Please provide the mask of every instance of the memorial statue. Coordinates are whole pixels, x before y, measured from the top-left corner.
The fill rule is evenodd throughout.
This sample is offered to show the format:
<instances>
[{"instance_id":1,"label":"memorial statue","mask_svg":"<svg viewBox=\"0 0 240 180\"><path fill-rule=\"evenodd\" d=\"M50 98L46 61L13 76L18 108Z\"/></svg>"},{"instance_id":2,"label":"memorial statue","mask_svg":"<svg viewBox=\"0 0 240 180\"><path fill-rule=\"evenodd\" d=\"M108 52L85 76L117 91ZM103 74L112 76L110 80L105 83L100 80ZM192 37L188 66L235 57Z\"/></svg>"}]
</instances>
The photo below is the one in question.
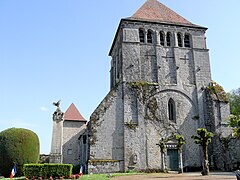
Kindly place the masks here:
<instances>
[{"instance_id":1,"label":"memorial statue","mask_svg":"<svg viewBox=\"0 0 240 180\"><path fill-rule=\"evenodd\" d=\"M60 102L61 100L56 101L58 102L53 102L53 105L57 107L58 109L60 106Z\"/></svg>"},{"instance_id":2,"label":"memorial statue","mask_svg":"<svg viewBox=\"0 0 240 180\"><path fill-rule=\"evenodd\" d=\"M63 116L64 114L60 109L60 102L61 100L56 101L58 102L53 102L53 105L57 107L57 108L53 114L53 120L56 121L62 121L63 120Z\"/></svg>"}]
</instances>

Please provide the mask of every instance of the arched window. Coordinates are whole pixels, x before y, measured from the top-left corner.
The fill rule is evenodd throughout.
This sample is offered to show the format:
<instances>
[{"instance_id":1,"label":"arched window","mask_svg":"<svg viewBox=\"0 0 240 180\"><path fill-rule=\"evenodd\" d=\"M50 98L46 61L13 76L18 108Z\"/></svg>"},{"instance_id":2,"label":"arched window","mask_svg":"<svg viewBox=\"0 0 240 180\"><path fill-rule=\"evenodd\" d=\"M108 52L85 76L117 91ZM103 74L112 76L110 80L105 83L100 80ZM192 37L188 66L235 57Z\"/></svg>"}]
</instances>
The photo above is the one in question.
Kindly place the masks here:
<instances>
[{"instance_id":1,"label":"arched window","mask_svg":"<svg viewBox=\"0 0 240 180\"><path fill-rule=\"evenodd\" d=\"M177 35L178 45L179 47L183 47L181 34L179 32Z\"/></svg>"},{"instance_id":2,"label":"arched window","mask_svg":"<svg viewBox=\"0 0 240 180\"><path fill-rule=\"evenodd\" d=\"M164 46L164 32L162 30L160 33L160 45Z\"/></svg>"},{"instance_id":3,"label":"arched window","mask_svg":"<svg viewBox=\"0 0 240 180\"><path fill-rule=\"evenodd\" d=\"M153 34L151 30L148 30L147 35L147 43L152 43L153 41Z\"/></svg>"},{"instance_id":4,"label":"arched window","mask_svg":"<svg viewBox=\"0 0 240 180\"><path fill-rule=\"evenodd\" d=\"M176 109L174 100L171 98L170 98L168 102L168 110L169 120L176 123Z\"/></svg>"},{"instance_id":5,"label":"arched window","mask_svg":"<svg viewBox=\"0 0 240 180\"><path fill-rule=\"evenodd\" d=\"M166 40L167 42L167 46L171 46L171 33L169 31L167 34Z\"/></svg>"},{"instance_id":6,"label":"arched window","mask_svg":"<svg viewBox=\"0 0 240 180\"><path fill-rule=\"evenodd\" d=\"M185 34L184 39L184 46L186 47L190 47L190 35L189 34Z\"/></svg>"},{"instance_id":7,"label":"arched window","mask_svg":"<svg viewBox=\"0 0 240 180\"><path fill-rule=\"evenodd\" d=\"M140 42L144 43L145 42L144 38L145 40L144 35L144 30L143 29L139 29L139 36Z\"/></svg>"}]
</instances>

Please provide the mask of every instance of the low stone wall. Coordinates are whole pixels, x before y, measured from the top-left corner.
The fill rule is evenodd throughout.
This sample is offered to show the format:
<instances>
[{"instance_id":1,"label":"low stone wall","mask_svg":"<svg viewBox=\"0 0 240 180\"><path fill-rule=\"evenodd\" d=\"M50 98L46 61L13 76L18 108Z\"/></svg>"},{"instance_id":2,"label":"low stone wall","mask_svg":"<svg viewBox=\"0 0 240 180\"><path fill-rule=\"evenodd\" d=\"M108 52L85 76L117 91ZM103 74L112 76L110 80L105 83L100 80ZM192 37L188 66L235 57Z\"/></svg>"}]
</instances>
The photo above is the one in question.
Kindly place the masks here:
<instances>
[{"instance_id":1,"label":"low stone wall","mask_svg":"<svg viewBox=\"0 0 240 180\"><path fill-rule=\"evenodd\" d=\"M116 160L90 160L88 163L88 173L91 174L100 174L109 173L120 172L120 162Z\"/></svg>"},{"instance_id":2,"label":"low stone wall","mask_svg":"<svg viewBox=\"0 0 240 180\"><path fill-rule=\"evenodd\" d=\"M50 155L48 154L40 154L39 164L40 162L40 164L49 163L49 161Z\"/></svg>"}]
</instances>

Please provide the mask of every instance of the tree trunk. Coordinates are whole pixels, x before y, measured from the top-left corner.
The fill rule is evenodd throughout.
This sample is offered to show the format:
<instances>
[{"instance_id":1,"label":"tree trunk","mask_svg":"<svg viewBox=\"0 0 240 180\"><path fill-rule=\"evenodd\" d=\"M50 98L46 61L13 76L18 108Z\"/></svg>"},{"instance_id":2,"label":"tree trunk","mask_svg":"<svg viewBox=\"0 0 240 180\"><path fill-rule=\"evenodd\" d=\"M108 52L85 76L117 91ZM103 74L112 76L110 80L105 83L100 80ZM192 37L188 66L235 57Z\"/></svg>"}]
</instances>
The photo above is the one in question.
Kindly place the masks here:
<instances>
[{"instance_id":1,"label":"tree trunk","mask_svg":"<svg viewBox=\"0 0 240 180\"><path fill-rule=\"evenodd\" d=\"M181 174L179 173L183 173L183 166L182 153L182 149L179 149L178 153L179 151L179 169L178 173Z\"/></svg>"},{"instance_id":2,"label":"tree trunk","mask_svg":"<svg viewBox=\"0 0 240 180\"><path fill-rule=\"evenodd\" d=\"M165 160L165 155L164 151L161 151L161 164L162 172L165 172L166 171Z\"/></svg>"},{"instance_id":3,"label":"tree trunk","mask_svg":"<svg viewBox=\"0 0 240 180\"><path fill-rule=\"evenodd\" d=\"M209 147L205 146L203 148L203 154L204 158L203 167L202 175L209 175L209 168L208 153L208 149L207 148Z\"/></svg>"}]
</instances>

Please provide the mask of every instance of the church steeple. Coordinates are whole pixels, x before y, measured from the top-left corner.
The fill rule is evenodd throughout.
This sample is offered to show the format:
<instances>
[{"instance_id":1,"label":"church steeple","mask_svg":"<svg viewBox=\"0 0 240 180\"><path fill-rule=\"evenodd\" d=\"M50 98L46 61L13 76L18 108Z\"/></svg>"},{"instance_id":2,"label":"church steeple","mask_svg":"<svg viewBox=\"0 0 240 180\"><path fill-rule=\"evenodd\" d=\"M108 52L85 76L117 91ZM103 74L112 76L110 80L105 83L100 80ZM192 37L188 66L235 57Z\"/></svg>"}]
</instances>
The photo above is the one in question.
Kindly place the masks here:
<instances>
[{"instance_id":1,"label":"church steeple","mask_svg":"<svg viewBox=\"0 0 240 180\"><path fill-rule=\"evenodd\" d=\"M156 0L148 0L129 18L132 19L147 20L160 22L171 23L186 24L190 25L193 24L175 12Z\"/></svg>"}]
</instances>

